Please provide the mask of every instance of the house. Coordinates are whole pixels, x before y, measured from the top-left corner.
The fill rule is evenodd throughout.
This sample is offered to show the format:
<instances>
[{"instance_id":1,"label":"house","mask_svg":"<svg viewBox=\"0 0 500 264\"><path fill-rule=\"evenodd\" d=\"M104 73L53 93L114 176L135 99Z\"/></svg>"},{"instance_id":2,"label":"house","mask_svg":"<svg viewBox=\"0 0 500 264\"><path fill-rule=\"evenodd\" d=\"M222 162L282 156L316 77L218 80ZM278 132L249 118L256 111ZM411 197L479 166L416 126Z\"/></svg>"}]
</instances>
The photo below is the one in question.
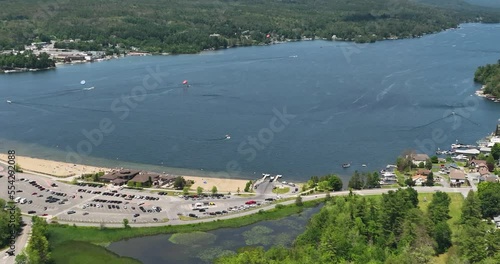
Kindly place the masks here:
<instances>
[{"instance_id":1,"label":"house","mask_svg":"<svg viewBox=\"0 0 500 264\"><path fill-rule=\"evenodd\" d=\"M480 165L478 168L477 172L479 172L481 176L487 175L491 173L490 172L487 166L485 165Z\"/></svg>"},{"instance_id":2,"label":"house","mask_svg":"<svg viewBox=\"0 0 500 264\"><path fill-rule=\"evenodd\" d=\"M100 177L100 180L104 182L109 182L114 184L115 185L122 185L126 183L137 175L141 171L137 170L132 170L123 169L119 170L114 170L109 173L104 175Z\"/></svg>"},{"instance_id":3,"label":"house","mask_svg":"<svg viewBox=\"0 0 500 264\"><path fill-rule=\"evenodd\" d=\"M430 170L426 169L418 169L416 173L417 175L421 175L426 176L430 174L431 172Z\"/></svg>"},{"instance_id":4,"label":"house","mask_svg":"<svg viewBox=\"0 0 500 264\"><path fill-rule=\"evenodd\" d=\"M495 217L494 217L492 221L494 224L495 222L496 227L499 228L500 228L500 215Z\"/></svg>"},{"instance_id":5,"label":"house","mask_svg":"<svg viewBox=\"0 0 500 264\"><path fill-rule=\"evenodd\" d=\"M499 178L498 176L493 174L488 174L490 175L482 176L484 177L484 181L488 182L492 182L495 183L499 182Z\"/></svg>"},{"instance_id":6,"label":"house","mask_svg":"<svg viewBox=\"0 0 500 264\"><path fill-rule=\"evenodd\" d=\"M486 161L484 160L480 160L472 159L469 163L470 167L475 168L475 167L479 167L482 163L485 167L486 165Z\"/></svg>"},{"instance_id":7,"label":"house","mask_svg":"<svg viewBox=\"0 0 500 264\"><path fill-rule=\"evenodd\" d=\"M414 176L413 175L412 180L416 183L414 184L419 185L423 186L427 180L427 177L423 175L419 174L418 174Z\"/></svg>"},{"instance_id":8,"label":"house","mask_svg":"<svg viewBox=\"0 0 500 264\"><path fill-rule=\"evenodd\" d=\"M418 166L420 162L424 162L424 163L429 159L430 159L428 155L426 154L413 154L412 156L412 160L413 164Z\"/></svg>"},{"instance_id":9,"label":"house","mask_svg":"<svg viewBox=\"0 0 500 264\"><path fill-rule=\"evenodd\" d=\"M467 174L467 176L468 180L472 182L473 183L477 184L483 180L484 180L478 172L475 172Z\"/></svg>"},{"instance_id":10,"label":"house","mask_svg":"<svg viewBox=\"0 0 500 264\"><path fill-rule=\"evenodd\" d=\"M395 174L391 172L383 172L381 176L381 184L393 184L397 183L397 178L396 174Z\"/></svg>"},{"instance_id":11,"label":"house","mask_svg":"<svg viewBox=\"0 0 500 264\"><path fill-rule=\"evenodd\" d=\"M455 169L452 169L450 172L449 176L450 180L450 185L453 187L460 187L460 185L465 183L465 174L463 171Z\"/></svg>"},{"instance_id":12,"label":"house","mask_svg":"<svg viewBox=\"0 0 500 264\"><path fill-rule=\"evenodd\" d=\"M157 182L160 176L158 174L141 172L140 173L136 175L131 179L130 178L129 182L133 182L134 184L139 183L142 185L140 186L150 185L148 184L153 185L155 181L156 182Z\"/></svg>"},{"instance_id":13,"label":"house","mask_svg":"<svg viewBox=\"0 0 500 264\"><path fill-rule=\"evenodd\" d=\"M161 186L166 185L173 184L174 180L175 180L176 176L167 174L163 175L160 175L158 181L155 183L157 184L153 183L153 184L157 185Z\"/></svg>"}]
</instances>

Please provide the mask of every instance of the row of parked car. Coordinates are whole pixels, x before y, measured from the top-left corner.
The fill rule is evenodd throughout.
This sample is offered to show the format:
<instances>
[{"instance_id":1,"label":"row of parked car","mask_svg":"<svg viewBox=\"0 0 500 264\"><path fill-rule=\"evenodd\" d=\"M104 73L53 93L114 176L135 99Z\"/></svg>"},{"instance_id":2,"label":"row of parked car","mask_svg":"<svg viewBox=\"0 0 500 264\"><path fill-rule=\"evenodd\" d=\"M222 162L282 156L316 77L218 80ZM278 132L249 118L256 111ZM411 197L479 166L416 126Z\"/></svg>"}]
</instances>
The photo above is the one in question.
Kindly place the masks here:
<instances>
[{"instance_id":1,"label":"row of parked car","mask_svg":"<svg viewBox=\"0 0 500 264\"><path fill-rule=\"evenodd\" d=\"M93 187L102 188L103 186L102 184L86 183L76 183L76 185L84 187L84 186Z\"/></svg>"},{"instance_id":2,"label":"row of parked car","mask_svg":"<svg viewBox=\"0 0 500 264\"><path fill-rule=\"evenodd\" d=\"M122 204L123 202L124 201L114 200L98 199L93 199L93 202L103 203Z\"/></svg>"}]
</instances>

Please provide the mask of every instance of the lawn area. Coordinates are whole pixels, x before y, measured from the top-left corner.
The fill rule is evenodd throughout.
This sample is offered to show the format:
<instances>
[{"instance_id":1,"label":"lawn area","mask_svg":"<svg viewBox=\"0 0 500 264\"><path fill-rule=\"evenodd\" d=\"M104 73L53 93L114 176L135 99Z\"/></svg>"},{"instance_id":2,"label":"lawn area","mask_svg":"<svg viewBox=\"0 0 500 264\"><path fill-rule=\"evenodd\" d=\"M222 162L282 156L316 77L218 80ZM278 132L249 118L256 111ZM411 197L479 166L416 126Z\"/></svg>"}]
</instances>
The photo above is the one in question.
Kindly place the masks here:
<instances>
[{"instance_id":1,"label":"lawn area","mask_svg":"<svg viewBox=\"0 0 500 264\"><path fill-rule=\"evenodd\" d=\"M277 188L272 190L273 193L280 194L288 193L290 190L290 188L288 187L284 187L286 188Z\"/></svg>"},{"instance_id":2,"label":"lawn area","mask_svg":"<svg viewBox=\"0 0 500 264\"><path fill-rule=\"evenodd\" d=\"M56 264L60 263L69 264L138 264L142 262L140 262L134 259L126 257L121 257L103 247L95 245L90 243L77 241L66 241L66 242L52 249L51 253L53 259Z\"/></svg>"},{"instance_id":3,"label":"lawn area","mask_svg":"<svg viewBox=\"0 0 500 264\"><path fill-rule=\"evenodd\" d=\"M449 213L451 217L452 218L448 220L448 223L452 231L454 232L456 231L456 227L455 223L460 219L461 213L461 209L464 199L464 197L459 193L447 193L450 197L451 201L450 206L450 211ZM427 208L432 199L432 197L433 193L420 193L418 194L419 202L419 206L424 213L427 213Z\"/></svg>"},{"instance_id":4,"label":"lawn area","mask_svg":"<svg viewBox=\"0 0 500 264\"><path fill-rule=\"evenodd\" d=\"M455 223L460 219L461 213L461 209L464 199L461 193L447 193L450 197L451 201L449 209L451 209L449 213L451 217L448 221L451 231L456 233L457 227ZM418 193L419 202L419 206L424 213L427 213L427 209L430 202L431 202L433 193ZM448 260L448 252L437 256L432 259L431 264L446 264Z\"/></svg>"}]
</instances>

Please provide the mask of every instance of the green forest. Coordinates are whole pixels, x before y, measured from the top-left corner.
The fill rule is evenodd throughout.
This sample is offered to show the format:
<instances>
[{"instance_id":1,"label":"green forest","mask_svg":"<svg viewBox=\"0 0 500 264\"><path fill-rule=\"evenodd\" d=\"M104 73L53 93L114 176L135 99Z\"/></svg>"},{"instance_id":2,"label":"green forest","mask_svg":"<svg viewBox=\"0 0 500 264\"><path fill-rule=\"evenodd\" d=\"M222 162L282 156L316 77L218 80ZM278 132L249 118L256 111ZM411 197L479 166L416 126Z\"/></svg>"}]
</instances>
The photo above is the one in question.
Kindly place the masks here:
<instances>
[{"instance_id":1,"label":"green forest","mask_svg":"<svg viewBox=\"0 0 500 264\"><path fill-rule=\"evenodd\" d=\"M273 247L266 251L259 247L242 248L237 254L219 258L215 263L222 264L234 264L295 263L299 264L334 263L371 263L417 264L430 263L445 252L447 256L443 263L457 264L466 263L500 263L500 233L494 225L481 219L490 219L500 213L500 183L481 183L477 194L471 191L463 202L461 209L457 208L457 219L452 221L450 209L451 198L446 192L436 192L428 195L431 201L421 205L418 192L411 188L390 191L382 196L364 197L352 194L348 196L330 197L321 211L311 219L305 232L297 238L291 248ZM427 207L424 211L421 207Z\"/></svg>"},{"instance_id":2,"label":"green forest","mask_svg":"<svg viewBox=\"0 0 500 264\"><path fill-rule=\"evenodd\" d=\"M40 41L69 39L92 40L92 44L83 46L107 51L123 48L137 48L142 51L161 53L192 53L208 49L217 49L227 47L266 44L275 41L296 40L304 37L331 39L334 35L341 39L359 42L371 42L388 38L400 38L415 37L449 28L456 27L459 23L472 21L497 22L500 18L498 11L470 5L460 0L419 1L401 0L223 0L88 0L84 1L72 0L0 0L0 49L21 48L23 44Z\"/></svg>"},{"instance_id":3,"label":"green forest","mask_svg":"<svg viewBox=\"0 0 500 264\"><path fill-rule=\"evenodd\" d=\"M7 204L5 200L0 199L0 209L1 207L0 214L0 249L6 248L10 245L11 239L11 235L13 231L17 233L21 232L21 221L22 223L21 214L19 208L15 207L14 215L15 217L13 218L14 222L11 222L10 218L11 214L11 208L10 210L12 204Z\"/></svg>"},{"instance_id":4,"label":"green forest","mask_svg":"<svg viewBox=\"0 0 500 264\"><path fill-rule=\"evenodd\" d=\"M497 97L495 98L500 98L500 60L495 64L488 64L484 66L480 66L476 71L474 77L474 81L478 82L485 85L484 93Z\"/></svg>"},{"instance_id":5,"label":"green forest","mask_svg":"<svg viewBox=\"0 0 500 264\"><path fill-rule=\"evenodd\" d=\"M10 70L22 68L31 69L45 69L55 67L55 63L50 57L47 53L40 53L39 55L35 55L32 51L26 51L22 53L15 54L11 53L7 54L0 54L0 72L3 70Z\"/></svg>"}]
</instances>

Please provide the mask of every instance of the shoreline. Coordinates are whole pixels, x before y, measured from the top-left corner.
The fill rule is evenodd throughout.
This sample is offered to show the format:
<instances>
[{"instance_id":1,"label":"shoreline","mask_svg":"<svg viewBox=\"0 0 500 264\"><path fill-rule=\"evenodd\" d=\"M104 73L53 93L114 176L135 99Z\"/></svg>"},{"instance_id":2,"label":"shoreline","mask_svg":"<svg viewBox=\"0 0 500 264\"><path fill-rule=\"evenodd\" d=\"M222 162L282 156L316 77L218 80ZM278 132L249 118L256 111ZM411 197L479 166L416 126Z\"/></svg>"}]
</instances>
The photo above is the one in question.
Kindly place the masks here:
<instances>
[{"instance_id":1,"label":"shoreline","mask_svg":"<svg viewBox=\"0 0 500 264\"><path fill-rule=\"evenodd\" d=\"M500 103L500 98L498 98L490 94L486 94L485 95L484 90L486 86L487 85L482 85L482 87L478 90L475 93L476 96L490 100L496 103Z\"/></svg>"},{"instance_id":2,"label":"shoreline","mask_svg":"<svg viewBox=\"0 0 500 264\"><path fill-rule=\"evenodd\" d=\"M113 168L79 164L70 163L52 160L16 155L16 163L20 165L21 169L27 173L31 172L51 177L55 177L64 180L85 174L92 174L100 172L109 172L115 169L121 169L117 167ZM190 190L196 190L198 186L203 188L205 192L209 192L213 186L216 186L219 192L236 192L239 188L242 192L247 182L252 179L240 179L225 177L222 175L217 175L215 177L196 175L173 175L176 176L181 176L185 179L195 181ZM2 153L0 156L0 163L6 164L7 160L8 160L7 155ZM129 169L134 169L134 167L126 167Z\"/></svg>"},{"instance_id":3,"label":"shoreline","mask_svg":"<svg viewBox=\"0 0 500 264\"><path fill-rule=\"evenodd\" d=\"M55 67L40 69L19 69L4 71L0 71L0 73L16 73L42 71L56 69L59 65L74 65L91 63L100 62L132 56L132 57L153 56L191 55L201 54L205 52L212 52L236 48L260 46L267 46L290 43L292 42L309 41L321 40L322 41L351 43L352 45L373 44L377 42L410 39L415 39L448 31L461 29L461 25L466 24L475 24L479 22L463 22L458 24L455 26L434 31L422 33L421 35L403 36L401 37L397 36L393 36L370 40L371 41L358 41L355 39L348 39L338 38L335 34L331 38L309 37L311 38L303 37L296 39L274 40L269 43L259 43L248 46L246 45L238 45L206 49L191 53L182 53L174 54L166 52L156 52L134 51L127 51L127 53L121 54L114 54L103 58L90 61L55 62ZM85 52L78 50L73 50L76 52ZM480 22L478 24L485 24Z\"/></svg>"}]
</instances>

